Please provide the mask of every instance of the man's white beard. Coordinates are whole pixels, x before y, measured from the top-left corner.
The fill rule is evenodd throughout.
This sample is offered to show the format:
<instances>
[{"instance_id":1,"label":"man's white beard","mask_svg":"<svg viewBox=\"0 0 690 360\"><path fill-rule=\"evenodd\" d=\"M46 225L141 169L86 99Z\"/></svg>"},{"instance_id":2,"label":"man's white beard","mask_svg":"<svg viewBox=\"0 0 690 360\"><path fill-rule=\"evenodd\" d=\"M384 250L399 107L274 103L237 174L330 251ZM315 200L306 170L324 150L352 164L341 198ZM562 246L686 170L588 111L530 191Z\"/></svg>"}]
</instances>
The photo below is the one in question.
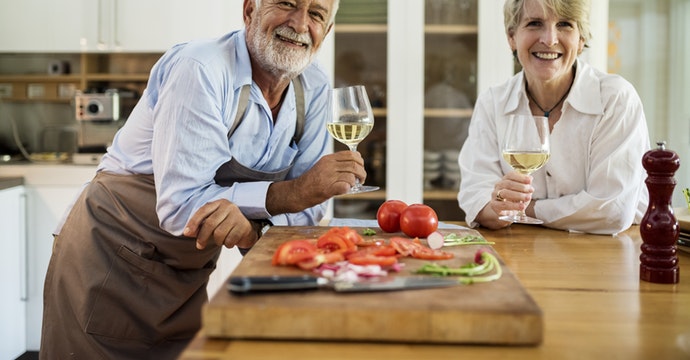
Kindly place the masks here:
<instances>
[{"instance_id":1,"label":"man's white beard","mask_svg":"<svg viewBox=\"0 0 690 360\"><path fill-rule=\"evenodd\" d=\"M310 48L302 48L298 49L287 46L283 44L273 36L264 36L264 33L260 31L259 27L255 26L249 32L249 40L248 45L251 52L257 62L268 71L277 76L293 78L300 74L311 62L315 54L310 52ZM294 34L288 38L301 37L297 33L286 27L282 27L275 30L282 34ZM313 44L313 43L310 38L308 43ZM309 35L301 35L302 38ZM257 17L256 21L261 21Z\"/></svg>"}]
</instances>

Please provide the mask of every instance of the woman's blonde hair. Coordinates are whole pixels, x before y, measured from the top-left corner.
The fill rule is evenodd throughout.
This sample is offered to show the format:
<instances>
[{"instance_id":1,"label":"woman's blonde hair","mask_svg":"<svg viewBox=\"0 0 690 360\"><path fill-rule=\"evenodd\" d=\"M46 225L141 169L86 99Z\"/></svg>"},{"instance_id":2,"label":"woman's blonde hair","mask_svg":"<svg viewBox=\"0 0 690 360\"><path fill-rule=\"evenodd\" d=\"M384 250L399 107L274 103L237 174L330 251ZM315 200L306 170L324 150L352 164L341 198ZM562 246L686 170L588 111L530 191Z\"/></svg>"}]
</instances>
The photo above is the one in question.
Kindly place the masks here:
<instances>
[{"instance_id":1,"label":"woman's blonde hair","mask_svg":"<svg viewBox=\"0 0 690 360\"><path fill-rule=\"evenodd\" d=\"M567 19L572 20L576 22L581 36L587 46L592 37L590 29L589 14L590 16L590 0L539 0L544 10L552 12L558 16ZM509 37L513 35L522 17L524 10L524 4L525 0L506 0L504 7L504 24L506 33Z\"/></svg>"}]
</instances>

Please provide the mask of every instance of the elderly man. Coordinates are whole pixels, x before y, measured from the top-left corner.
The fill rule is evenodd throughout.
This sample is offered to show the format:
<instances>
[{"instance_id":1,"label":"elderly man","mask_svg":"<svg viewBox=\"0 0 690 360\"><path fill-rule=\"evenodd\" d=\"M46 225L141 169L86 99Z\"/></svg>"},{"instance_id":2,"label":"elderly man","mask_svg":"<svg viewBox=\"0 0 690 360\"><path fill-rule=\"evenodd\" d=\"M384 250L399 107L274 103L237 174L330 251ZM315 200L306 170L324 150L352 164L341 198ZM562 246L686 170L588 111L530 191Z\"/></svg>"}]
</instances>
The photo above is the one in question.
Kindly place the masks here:
<instances>
[{"instance_id":1,"label":"elderly man","mask_svg":"<svg viewBox=\"0 0 690 360\"><path fill-rule=\"evenodd\" d=\"M332 28L339 0L244 0L243 13L246 30L235 31L217 39L190 42L173 47L153 67L146 90L125 125L115 137L96 174L72 206L58 230L45 284L43 331L40 353L41 359L175 358L200 327L201 307L207 301L205 286L223 245L247 250L257 241L266 225L315 225L323 216L328 198L347 192L357 179L367 178L360 154L348 151L330 154L326 123L330 115L329 80L320 67L312 62L326 35Z\"/></svg>"}]
</instances>

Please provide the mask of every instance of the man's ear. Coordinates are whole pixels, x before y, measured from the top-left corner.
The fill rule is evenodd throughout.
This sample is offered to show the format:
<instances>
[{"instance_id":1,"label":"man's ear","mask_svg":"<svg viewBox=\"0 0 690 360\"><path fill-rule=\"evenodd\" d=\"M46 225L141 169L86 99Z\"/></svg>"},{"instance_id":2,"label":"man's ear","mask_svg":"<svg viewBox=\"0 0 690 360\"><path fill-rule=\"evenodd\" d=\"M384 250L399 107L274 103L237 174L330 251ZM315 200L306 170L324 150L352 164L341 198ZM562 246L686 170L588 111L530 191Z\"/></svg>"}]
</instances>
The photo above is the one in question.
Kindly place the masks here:
<instances>
[{"instance_id":1,"label":"man's ear","mask_svg":"<svg viewBox=\"0 0 690 360\"><path fill-rule=\"evenodd\" d=\"M243 20L246 28L248 26L252 19L252 14L254 13L255 9L255 0L244 0L243 7Z\"/></svg>"}]
</instances>

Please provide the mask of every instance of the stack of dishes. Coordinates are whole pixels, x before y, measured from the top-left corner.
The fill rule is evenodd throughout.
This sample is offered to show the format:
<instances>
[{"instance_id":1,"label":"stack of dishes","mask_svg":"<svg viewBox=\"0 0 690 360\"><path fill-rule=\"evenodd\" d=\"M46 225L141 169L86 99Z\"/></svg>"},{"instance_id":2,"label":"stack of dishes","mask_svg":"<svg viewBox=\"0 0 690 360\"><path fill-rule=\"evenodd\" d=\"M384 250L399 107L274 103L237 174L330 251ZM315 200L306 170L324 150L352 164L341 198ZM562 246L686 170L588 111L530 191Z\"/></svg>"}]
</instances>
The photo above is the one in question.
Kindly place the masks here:
<instances>
[{"instance_id":1,"label":"stack of dishes","mask_svg":"<svg viewBox=\"0 0 690 360\"><path fill-rule=\"evenodd\" d=\"M445 188L454 189L458 190L460 182L460 169L458 160L459 154L459 150L450 149L443 151L443 180Z\"/></svg>"},{"instance_id":2,"label":"stack of dishes","mask_svg":"<svg viewBox=\"0 0 690 360\"><path fill-rule=\"evenodd\" d=\"M439 152L424 150L424 168L423 172L424 188L427 189L431 189L435 187L437 183L441 178L442 174L442 154Z\"/></svg>"}]
</instances>

